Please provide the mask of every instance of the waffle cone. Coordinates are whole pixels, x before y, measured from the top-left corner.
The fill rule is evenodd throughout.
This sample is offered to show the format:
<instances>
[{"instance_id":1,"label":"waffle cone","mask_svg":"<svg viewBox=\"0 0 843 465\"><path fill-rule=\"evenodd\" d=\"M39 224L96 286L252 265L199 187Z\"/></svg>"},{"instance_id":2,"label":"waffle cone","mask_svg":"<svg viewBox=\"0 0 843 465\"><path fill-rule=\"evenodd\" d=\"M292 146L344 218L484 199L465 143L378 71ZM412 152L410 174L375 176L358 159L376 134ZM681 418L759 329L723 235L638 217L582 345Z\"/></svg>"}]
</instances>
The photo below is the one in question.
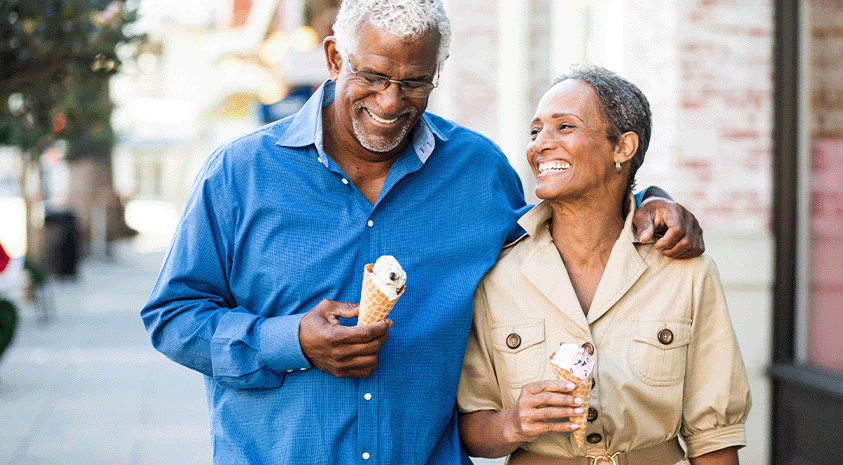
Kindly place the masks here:
<instances>
[{"instance_id":1,"label":"waffle cone","mask_svg":"<svg viewBox=\"0 0 843 465\"><path fill-rule=\"evenodd\" d=\"M574 383L577 387L570 393L583 399L582 407L584 412L581 416L571 417L568 420L576 424L580 427L572 432L578 446L584 450L585 432L585 427L589 405L591 390L591 376L584 380L573 375L571 371L557 366L553 363L550 364L557 380L568 381Z\"/></svg>"},{"instance_id":2,"label":"waffle cone","mask_svg":"<svg viewBox=\"0 0 843 465\"><path fill-rule=\"evenodd\" d=\"M362 287L358 325L363 325L377 322L383 320L390 312L400 296L402 295L406 287L404 286L398 290L398 297L390 301L388 298L371 279L372 269L375 264L367 264L365 267Z\"/></svg>"}]
</instances>

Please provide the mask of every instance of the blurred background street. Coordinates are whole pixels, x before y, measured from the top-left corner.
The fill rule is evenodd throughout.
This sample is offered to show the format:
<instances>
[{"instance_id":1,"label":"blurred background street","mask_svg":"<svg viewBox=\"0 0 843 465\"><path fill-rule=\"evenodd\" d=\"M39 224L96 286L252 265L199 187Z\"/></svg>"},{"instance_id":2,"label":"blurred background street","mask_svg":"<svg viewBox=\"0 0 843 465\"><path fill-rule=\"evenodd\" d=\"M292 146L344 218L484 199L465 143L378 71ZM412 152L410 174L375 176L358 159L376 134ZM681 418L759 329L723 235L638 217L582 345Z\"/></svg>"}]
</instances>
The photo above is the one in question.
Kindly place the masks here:
<instances>
[{"instance_id":1,"label":"blurred background street","mask_svg":"<svg viewBox=\"0 0 843 465\"><path fill-rule=\"evenodd\" d=\"M203 378L155 353L138 318L199 167L219 144L296 112L327 75L321 43L329 35L340 0L1 0L0 5L0 243L12 258L9 267L0 259L0 300L11 297L19 319L16 329L11 304L0 303L0 465L211 463ZM741 464L839 464L843 449L839 426L843 421L843 179L843 7L841 0L444 0L453 26L450 54L426 109L493 138L521 177L527 200L535 203L534 178L524 156L533 109L553 78L577 64L597 64L615 71L640 87L652 105L654 126L646 160L637 175L637 186L660 185L696 215L705 231L707 253L716 261L751 384L753 407L746 424L748 446L740 451ZM3 277L25 259L51 278L37 296L55 310L43 324L41 307L24 299L25 285Z\"/></svg>"},{"instance_id":2,"label":"blurred background street","mask_svg":"<svg viewBox=\"0 0 843 465\"><path fill-rule=\"evenodd\" d=\"M18 331L12 346L0 362L0 465L43 464L80 465L209 464L211 455L202 375L171 362L152 348L139 316L139 310L147 299L163 257L163 251L139 251L138 241L130 240L114 245L111 260L84 260L76 279L51 284L55 299L55 311L46 323L41 323L35 308L21 305Z\"/></svg>"}]
</instances>

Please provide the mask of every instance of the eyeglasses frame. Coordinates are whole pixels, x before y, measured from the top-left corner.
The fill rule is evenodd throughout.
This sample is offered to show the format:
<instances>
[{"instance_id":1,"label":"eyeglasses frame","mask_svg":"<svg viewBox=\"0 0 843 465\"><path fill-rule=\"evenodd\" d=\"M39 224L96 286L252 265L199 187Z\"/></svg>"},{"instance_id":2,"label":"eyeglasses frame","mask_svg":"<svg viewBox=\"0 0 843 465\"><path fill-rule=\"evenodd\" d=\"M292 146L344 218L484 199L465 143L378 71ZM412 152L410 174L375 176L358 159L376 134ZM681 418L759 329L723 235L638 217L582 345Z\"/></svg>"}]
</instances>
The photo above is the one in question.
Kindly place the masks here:
<instances>
[{"instance_id":1,"label":"eyeglasses frame","mask_svg":"<svg viewBox=\"0 0 843 465\"><path fill-rule=\"evenodd\" d=\"M349 71L353 74L356 79L366 82L367 81L371 82L373 80L359 77L360 73L384 80L387 84L381 89L373 88L369 89L381 92L387 89L390 83L398 84L399 92L412 98L427 98L433 90L438 87L439 73L438 67L433 82L428 82L411 79L403 80L395 80L383 75L368 71L360 71L355 69L350 60L350 58L346 58L346 61L349 67ZM407 94L408 87L404 86L406 82L410 82L424 84L424 87L420 87L424 90L424 95L412 96Z\"/></svg>"}]
</instances>

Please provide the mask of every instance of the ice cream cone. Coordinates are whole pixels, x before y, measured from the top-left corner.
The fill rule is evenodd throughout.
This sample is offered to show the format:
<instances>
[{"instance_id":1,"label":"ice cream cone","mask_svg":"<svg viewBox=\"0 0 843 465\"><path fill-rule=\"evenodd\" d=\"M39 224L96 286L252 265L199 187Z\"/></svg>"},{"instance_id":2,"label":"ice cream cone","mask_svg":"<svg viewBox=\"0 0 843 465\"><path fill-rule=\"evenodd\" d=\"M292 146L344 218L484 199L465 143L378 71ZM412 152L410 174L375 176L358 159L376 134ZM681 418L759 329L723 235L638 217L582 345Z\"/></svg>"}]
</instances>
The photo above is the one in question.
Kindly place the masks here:
<instances>
[{"instance_id":1,"label":"ice cream cone","mask_svg":"<svg viewBox=\"0 0 843 465\"><path fill-rule=\"evenodd\" d=\"M591 389L591 376L584 380L578 377L573 375L571 371L560 367L553 363L550 364L557 380L569 381L576 385L575 389L570 394L582 398L583 402L582 407L584 412L581 416L571 417L568 420L576 424L580 427L572 432L578 446L584 450L585 434L585 427L589 405Z\"/></svg>"},{"instance_id":2,"label":"ice cream cone","mask_svg":"<svg viewBox=\"0 0 843 465\"><path fill-rule=\"evenodd\" d=\"M397 290L397 297L391 300L384 294L372 280L370 276L372 272L373 264L370 263L365 266L362 288L358 325L369 324L383 320L390 312L400 296L402 295L406 286L403 286Z\"/></svg>"}]
</instances>

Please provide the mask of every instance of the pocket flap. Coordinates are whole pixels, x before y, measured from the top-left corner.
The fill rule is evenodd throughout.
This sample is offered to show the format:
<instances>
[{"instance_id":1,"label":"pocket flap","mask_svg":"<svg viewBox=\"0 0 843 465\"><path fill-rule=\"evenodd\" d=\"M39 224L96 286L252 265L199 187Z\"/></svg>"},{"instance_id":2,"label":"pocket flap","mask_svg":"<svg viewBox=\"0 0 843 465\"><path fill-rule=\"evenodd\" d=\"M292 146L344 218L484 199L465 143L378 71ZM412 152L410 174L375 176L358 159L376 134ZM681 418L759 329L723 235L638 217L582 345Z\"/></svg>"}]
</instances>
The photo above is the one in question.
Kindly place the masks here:
<instances>
[{"instance_id":1,"label":"pocket flap","mask_svg":"<svg viewBox=\"0 0 843 465\"><path fill-rule=\"evenodd\" d=\"M678 318L650 319L645 319L633 318L633 340L645 343L654 347L666 350L677 347L689 345L692 320L688 318ZM667 330L667 334L662 332Z\"/></svg>"},{"instance_id":2,"label":"pocket flap","mask_svg":"<svg viewBox=\"0 0 843 465\"><path fill-rule=\"evenodd\" d=\"M516 322L510 322L499 324L492 326L491 331L492 342L494 349L507 353L517 353L533 345L543 342L545 338L544 325L544 319L529 319ZM517 344L514 344L514 338L510 337L517 334Z\"/></svg>"}]
</instances>

